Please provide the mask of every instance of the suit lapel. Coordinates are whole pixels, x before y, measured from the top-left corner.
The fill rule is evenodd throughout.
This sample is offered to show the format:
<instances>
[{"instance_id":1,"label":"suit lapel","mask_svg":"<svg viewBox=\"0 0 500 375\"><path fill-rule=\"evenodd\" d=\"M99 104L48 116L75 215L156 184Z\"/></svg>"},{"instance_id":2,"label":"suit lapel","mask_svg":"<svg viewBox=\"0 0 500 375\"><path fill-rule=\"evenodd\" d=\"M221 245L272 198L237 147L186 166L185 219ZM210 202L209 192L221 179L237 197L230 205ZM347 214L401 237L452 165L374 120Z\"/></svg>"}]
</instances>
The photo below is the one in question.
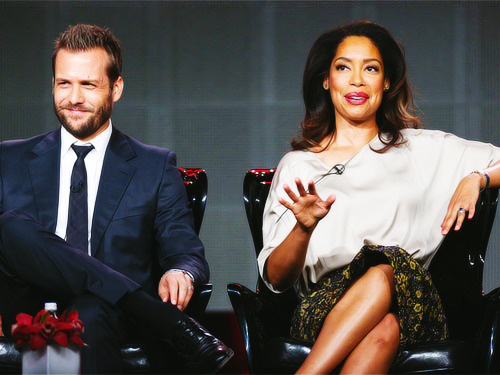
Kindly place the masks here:
<instances>
[{"instance_id":1,"label":"suit lapel","mask_svg":"<svg viewBox=\"0 0 500 375\"><path fill-rule=\"evenodd\" d=\"M59 186L60 145L61 141L60 132L60 128L50 133L39 143L32 150L34 157L27 162L29 174L37 208L39 221L50 231L55 232L56 225L57 221Z\"/></svg>"},{"instance_id":2,"label":"suit lapel","mask_svg":"<svg viewBox=\"0 0 500 375\"><path fill-rule=\"evenodd\" d=\"M104 159L95 206L92 225L91 248L92 255L94 256L98 249L103 236L135 172L136 168L130 165L128 161L136 157L136 154L130 145L126 137L120 132L114 128Z\"/></svg>"}]
</instances>

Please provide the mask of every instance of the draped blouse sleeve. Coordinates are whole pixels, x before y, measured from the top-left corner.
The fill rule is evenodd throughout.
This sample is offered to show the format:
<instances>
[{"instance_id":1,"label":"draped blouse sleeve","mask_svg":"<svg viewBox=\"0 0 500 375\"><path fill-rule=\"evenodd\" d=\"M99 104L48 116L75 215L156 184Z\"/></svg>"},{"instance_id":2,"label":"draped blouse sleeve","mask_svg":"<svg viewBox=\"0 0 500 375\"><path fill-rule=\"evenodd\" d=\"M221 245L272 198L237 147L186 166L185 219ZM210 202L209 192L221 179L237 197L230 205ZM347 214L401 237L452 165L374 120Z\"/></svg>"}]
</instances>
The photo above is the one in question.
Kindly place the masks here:
<instances>
[{"instance_id":1,"label":"draped blouse sleeve","mask_svg":"<svg viewBox=\"0 0 500 375\"><path fill-rule=\"evenodd\" d=\"M265 206L263 220L263 238L264 246L259 255L257 260L260 274L268 287L275 292L280 292L274 289L267 277L267 272L265 272L265 265L268 257L274 249L282 243L294 227L296 220L292 212L284 207L278 200L279 196L285 199L289 198L283 188L286 183L289 187L296 192L294 180L297 177L303 176L305 172L297 169L294 152L290 152L283 157L279 163L275 172L271 185L269 194Z\"/></svg>"},{"instance_id":2,"label":"draped blouse sleeve","mask_svg":"<svg viewBox=\"0 0 500 375\"><path fill-rule=\"evenodd\" d=\"M263 221L263 248L258 258L259 273L268 287L277 293L267 279L265 265L269 255L290 233L296 222L294 214L279 203L278 197L289 199L282 186L286 184L297 193L294 180L298 176L305 185L309 180L322 181L315 188L322 199L333 193L337 198L329 213L318 224L309 242L304 268L295 288L303 297L323 275L350 262L363 245L373 245L398 246L404 249L424 266L428 266L443 239L440 226L445 216L450 199L461 179L473 171L486 168L500 160L500 149L490 144L463 139L451 134L435 130L405 129L402 133L407 142L382 154L372 151L383 147L378 137L345 162L345 171L342 175L323 178L328 169L313 152L305 151L293 151L286 154L278 164L265 207Z\"/></svg>"},{"instance_id":3,"label":"draped blouse sleeve","mask_svg":"<svg viewBox=\"0 0 500 375\"><path fill-rule=\"evenodd\" d=\"M421 208L422 213L430 213L427 220L423 221L420 231L428 234L426 241L429 253L421 263L427 268L443 238L440 232L440 227L446 213L450 199L461 180L473 171L487 168L500 160L500 148L488 143L466 140L455 135L435 130L419 130L409 129L405 131L407 137L409 150L412 156L416 174L423 187L423 194Z\"/></svg>"}]
</instances>

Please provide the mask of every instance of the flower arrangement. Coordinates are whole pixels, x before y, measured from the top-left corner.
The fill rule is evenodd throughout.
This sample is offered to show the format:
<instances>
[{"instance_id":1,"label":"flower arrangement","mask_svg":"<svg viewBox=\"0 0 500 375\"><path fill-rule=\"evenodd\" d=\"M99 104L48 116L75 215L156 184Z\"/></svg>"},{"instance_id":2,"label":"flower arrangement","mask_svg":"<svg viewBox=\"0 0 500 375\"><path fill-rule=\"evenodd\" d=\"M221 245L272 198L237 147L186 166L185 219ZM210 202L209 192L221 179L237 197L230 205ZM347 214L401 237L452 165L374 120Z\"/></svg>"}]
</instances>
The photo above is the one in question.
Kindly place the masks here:
<instances>
[{"instance_id":1,"label":"flower arrangement","mask_svg":"<svg viewBox=\"0 0 500 375\"><path fill-rule=\"evenodd\" d=\"M84 330L82 323L78 318L78 311L72 311L66 317L66 310L59 319L50 315L49 311L41 310L33 319L31 315L21 313L16 316L17 323L12 325L12 336L18 340L15 346L18 351L29 345L33 351L43 347L49 343L56 343L64 347L71 343L75 344L81 348L85 345L80 337Z\"/></svg>"}]
</instances>

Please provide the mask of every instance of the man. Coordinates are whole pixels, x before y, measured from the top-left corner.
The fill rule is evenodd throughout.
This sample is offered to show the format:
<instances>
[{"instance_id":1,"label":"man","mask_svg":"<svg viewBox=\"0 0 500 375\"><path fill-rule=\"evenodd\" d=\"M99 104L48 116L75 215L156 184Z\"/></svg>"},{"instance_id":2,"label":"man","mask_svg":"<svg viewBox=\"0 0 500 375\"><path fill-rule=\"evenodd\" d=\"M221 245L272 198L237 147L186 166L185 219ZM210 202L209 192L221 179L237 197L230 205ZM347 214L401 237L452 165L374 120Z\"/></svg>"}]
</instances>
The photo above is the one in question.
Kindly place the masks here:
<instances>
[{"instance_id":1,"label":"man","mask_svg":"<svg viewBox=\"0 0 500 375\"><path fill-rule=\"evenodd\" d=\"M85 327L84 340L89 346L82 351L82 373L100 373L121 372L120 346L126 338L131 319L146 326L149 333L170 344L172 348L191 370L201 372L216 372L232 356L232 352L182 312L192 296L194 287L208 280L208 266L205 259L203 246L194 231L192 213L188 208L185 190L175 163L175 154L168 150L142 144L120 132L112 126L110 118L113 106L121 97L124 85L121 75L121 50L118 42L109 30L89 25L70 26L57 40L52 57L54 111L63 127L30 139L0 143L0 314L3 318L3 330L7 334L17 312L34 313L42 307L41 300L56 300L68 310L77 310Z\"/></svg>"}]
</instances>

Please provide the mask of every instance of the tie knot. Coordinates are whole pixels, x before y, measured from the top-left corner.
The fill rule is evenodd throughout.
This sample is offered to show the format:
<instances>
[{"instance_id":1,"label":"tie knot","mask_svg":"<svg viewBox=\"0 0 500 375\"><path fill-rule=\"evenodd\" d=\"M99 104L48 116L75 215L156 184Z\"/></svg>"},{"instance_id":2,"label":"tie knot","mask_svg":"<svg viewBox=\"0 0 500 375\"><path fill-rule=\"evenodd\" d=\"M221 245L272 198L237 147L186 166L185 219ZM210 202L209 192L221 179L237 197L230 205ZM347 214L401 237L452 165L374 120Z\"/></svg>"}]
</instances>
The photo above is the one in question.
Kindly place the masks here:
<instances>
[{"instance_id":1,"label":"tie knot","mask_svg":"<svg viewBox=\"0 0 500 375\"><path fill-rule=\"evenodd\" d=\"M85 146L77 146L73 144L71 147L73 147L72 148L76 154L78 159L84 159L86 156L94 147L93 145Z\"/></svg>"}]
</instances>

